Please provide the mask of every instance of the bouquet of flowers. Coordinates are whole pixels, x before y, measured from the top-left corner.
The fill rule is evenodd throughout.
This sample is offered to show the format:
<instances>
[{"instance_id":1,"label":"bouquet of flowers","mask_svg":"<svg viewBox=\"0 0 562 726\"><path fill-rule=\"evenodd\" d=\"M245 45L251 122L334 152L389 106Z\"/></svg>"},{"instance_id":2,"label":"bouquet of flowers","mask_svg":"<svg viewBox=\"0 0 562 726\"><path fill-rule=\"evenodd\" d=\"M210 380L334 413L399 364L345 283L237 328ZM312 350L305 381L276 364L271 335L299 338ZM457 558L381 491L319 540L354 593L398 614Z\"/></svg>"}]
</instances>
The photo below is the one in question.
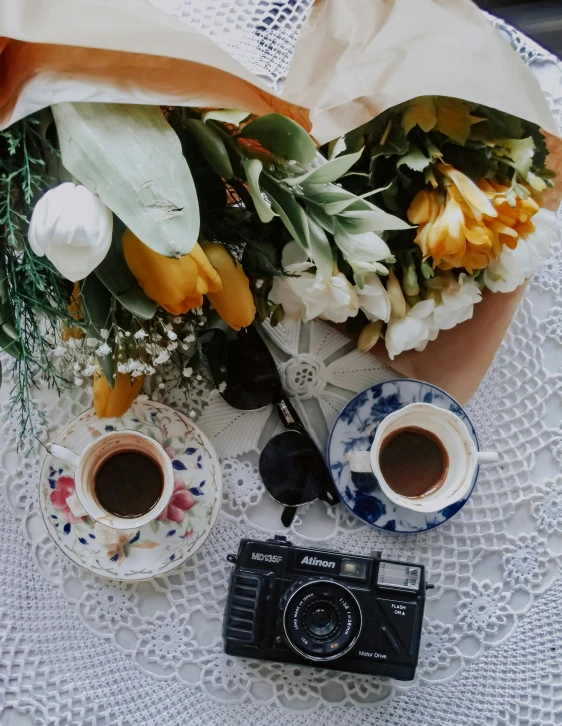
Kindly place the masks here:
<instances>
[{"instance_id":1,"label":"bouquet of flowers","mask_svg":"<svg viewBox=\"0 0 562 726\"><path fill-rule=\"evenodd\" d=\"M390 357L412 348L421 349L440 332L469 318L484 285L493 290L512 290L535 270L557 225L551 213L540 210L540 194L550 182L544 139L536 126L490 109L449 98L423 97L391 110L320 149L301 125L277 113L255 118L245 111L102 104L61 104L2 131L3 230L1 346L15 358L14 400L25 427L30 420L29 388L37 373L62 390L93 376L95 406L99 416L119 416L127 409L148 376L157 387L178 386L189 396L192 381L203 377L200 342L204 334L220 326L235 331L266 318L274 325L297 318L356 322L361 350L367 350L383 335Z\"/></svg>"},{"instance_id":2,"label":"bouquet of flowers","mask_svg":"<svg viewBox=\"0 0 562 726\"><path fill-rule=\"evenodd\" d=\"M141 389L179 388L192 401L206 375L204 342L219 328L230 335L257 320L274 325L319 318L348 326L363 351L383 342L390 357L422 349L440 333L470 318L484 291L512 291L534 272L558 230L554 215L540 206L553 175L546 167L547 147L542 129L556 131L544 98L530 73L469 0L444 3L390 4L364 0L319 2L300 35L282 97L188 24L158 25L158 14L140 14L125 0L93 5L82 0L61 0L46 14L47 0L24 0L30 11L5 18L0 53L4 71L0 109L0 317L0 347L13 358L12 401L24 431L32 427L36 414L31 390L39 380L66 391L92 377L96 410L100 416L120 416ZM432 74L461 33L451 74ZM485 85L480 78L492 68L496 70ZM453 98L459 87L470 101Z\"/></svg>"},{"instance_id":3,"label":"bouquet of flowers","mask_svg":"<svg viewBox=\"0 0 562 726\"><path fill-rule=\"evenodd\" d=\"M555 214L541 208L541 193L552 184L553 172L546 168L547 147L539 126L486 107L449 97L420 97L390 109L322 149L333 162L360 155L354 165L333 184L316 193L315 199L327 205L329 215L336 207L340 214L318 219L330 231L337 272L320 301L318 278L310 273L311 258L296 258L297 249L287 246L283 267L288 276L275 281L272 296L289 316L307 320L319 316L338 323L354 318L352 329L359 332L359 349L368 350L383 336L390 359L409 349L421 350L442 331L469 319L484 287L494 292L512 292L538 269L541 257L549 255L550 243L560 235ZM370 228L354 220L352 238L347 215L359 212L358 202L345 202L347 192L361 198L361 221L375 213L371 199L412 227L391 224ZM305 191L311 177L302 177L301 186ZM372 253L376 248L378 256L375 263Z\"/></svg>"}]
</instances>

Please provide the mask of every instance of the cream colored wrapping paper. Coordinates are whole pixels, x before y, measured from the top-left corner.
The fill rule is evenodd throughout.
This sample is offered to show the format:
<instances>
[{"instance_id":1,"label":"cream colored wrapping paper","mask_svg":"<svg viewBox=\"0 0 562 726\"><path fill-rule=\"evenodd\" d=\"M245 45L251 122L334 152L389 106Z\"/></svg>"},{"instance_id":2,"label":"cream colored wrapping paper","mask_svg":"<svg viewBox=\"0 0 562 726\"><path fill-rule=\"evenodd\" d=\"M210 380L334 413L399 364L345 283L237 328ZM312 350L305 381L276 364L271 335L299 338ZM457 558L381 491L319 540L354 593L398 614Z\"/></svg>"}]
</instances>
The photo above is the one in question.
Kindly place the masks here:
<instances>
[{"instance_id":1,"label":"cream colored wrapping paper","mask_svg":"<svg viewBox=\"0 0 562 726\"><path fill-rule=\"evenodd\" d=\"M425 94L458 96L506 111L535 122L554 134L558 133L538 85L531 72L470 0L318 0L299 39L283 93L284 101L308 109L315 137L321 143L349 131L392 105ZM0 48L0 123L5 126L40 107L62 101L90 100L210 106L234 106L263 114L273 108L283 108L262 81L201 33L152 6L147 0L0 0L0 36L6 38Z\"/></svg>"},{"instance_id":2,"label":"cream colored wrapping paper","mask_svg":"<svg viewBox=\"0 0 562 726\"><path fill-rule=\"evenodd\" d=\"M147 0L0 0L0 129L43 107L62 101L93 101L242 108L260 115L274 110L293 117L322 143L351 130L391 106L420 95L446 95L482 103L535 122L554 135L559 134L534 75L470 0L317 0L297 44L282 97L275 96L264 83L203 34L153 7ZM497 350L523 292L522 288L509 295L488 295L475 309L474 319L441 334L423 353L407 352L391 363L396 370L440 385L464 404L476 390ZM550 167L562 168L562 150L559 138L549 137ZM557 209L562 193L559 185L545 200L550 209Z\"/></svg>"}]
</instances>

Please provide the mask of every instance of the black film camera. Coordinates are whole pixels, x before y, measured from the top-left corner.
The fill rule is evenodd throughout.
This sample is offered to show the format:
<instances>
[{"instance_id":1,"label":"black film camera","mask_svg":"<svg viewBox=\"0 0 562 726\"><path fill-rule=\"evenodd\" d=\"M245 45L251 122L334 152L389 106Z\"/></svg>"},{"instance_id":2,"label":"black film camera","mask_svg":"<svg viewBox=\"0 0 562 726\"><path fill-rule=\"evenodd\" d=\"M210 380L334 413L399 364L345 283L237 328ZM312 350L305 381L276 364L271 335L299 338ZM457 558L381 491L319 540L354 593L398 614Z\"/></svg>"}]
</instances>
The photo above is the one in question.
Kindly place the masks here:
<instances>
[{"instance_id":1,"label":"black film camera","mask_svg":"<svg viewBox=\"0 0 562 726\"><path fill-rule=\"evenodd\" d=\"M232 573L224 618L223 633L226 653L234 656L306 665L337 670L386 676L402 680L413 680L418 656L426 587L424 566L384 560L376 553L371 557L295 547L283 537L277 536L265 541L242 539L237 555L229 555L228 560L236 565Z\"/></svg>"}]
</instances>

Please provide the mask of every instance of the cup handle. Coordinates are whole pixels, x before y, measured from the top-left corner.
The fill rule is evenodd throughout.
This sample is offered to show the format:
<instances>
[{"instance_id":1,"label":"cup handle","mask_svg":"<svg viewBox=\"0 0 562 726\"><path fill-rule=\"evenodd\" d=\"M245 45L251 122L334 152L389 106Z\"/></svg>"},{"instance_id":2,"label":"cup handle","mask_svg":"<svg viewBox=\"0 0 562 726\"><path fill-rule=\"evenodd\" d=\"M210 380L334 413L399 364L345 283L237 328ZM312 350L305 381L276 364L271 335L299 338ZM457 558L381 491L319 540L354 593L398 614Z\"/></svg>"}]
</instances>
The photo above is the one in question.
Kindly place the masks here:
<instances>
[{"instance_id":1,"label":"cup handle","mask_svg":"<svg viewBox=\"0 0 562 726\"><path fill-rule=\"evenodd\" d=\"M353 451L348 454L348 461L352 472L357 473L372 473L373 471L371 464L370 450L363 450L361 451Z\"/></svg>"},{"instance_id":2,"label":"cup handle","mask_svg":"<svg viewBox=\"0 0 562 726\"><path fill-rule=\"evenodd\" d=\"M477 463L480 464L497 463L499 460L499 455L497 452L493 452L479 451L477 454Z\"/></svg>"},{"instance_id":3,"label":"cup handle","mask_svg":"<svg viewBox=\"0 0 562 726\"><path fill-rule=\"evenodd\" d=\"M51 455L67 463L75 469L78 465L79 457L76 453L66 448L56 444L47 444L47 449Z\"/></svg>"}]
</instances>

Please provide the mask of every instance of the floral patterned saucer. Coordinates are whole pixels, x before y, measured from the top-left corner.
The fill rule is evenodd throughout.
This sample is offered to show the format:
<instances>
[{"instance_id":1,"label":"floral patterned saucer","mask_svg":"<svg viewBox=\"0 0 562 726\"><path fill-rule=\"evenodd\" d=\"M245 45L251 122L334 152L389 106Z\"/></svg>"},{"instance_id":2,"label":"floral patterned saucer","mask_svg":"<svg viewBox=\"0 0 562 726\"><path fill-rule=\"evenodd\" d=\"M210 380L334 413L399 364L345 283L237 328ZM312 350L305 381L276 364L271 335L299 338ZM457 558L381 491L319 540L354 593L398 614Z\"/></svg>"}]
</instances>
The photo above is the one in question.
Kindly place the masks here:
<instances>
[{"instance_id":1,"label":"floral patterned saucer","mask_svg":"<svg viewBox=\"0 0 562 726\"><path fill-rule=\"evenodd\" d=\"M125 429L139 431L152 437L162 445L172 461L175 476L174 491L167 507L156 520L134 531L120 533L118 544L105 545L97 540L94 520L89 517L75 517L65 501L75 490L73 473L64 462L49 454L44 459L39 483L40 507L49 534L71 560L96 575L119 580L140 580L163 574L180 565L201 547L211 531L220 510L222 485L220 465L215 452L205 435L182 414L168 406L145 399L136 400L124 416L117 419L98 419L93 409L85 411L63 428L56 437L55 442L79 453L94 439L109 431Z\"/></svg>"},{"instance_id":2,"label":"floral patterned saucer","mask_svg":"<svg viewBox=\"0 0 562 726\"><path fill-rule=\"evenodd\" d=\"M352 450L367 450L371 446L378 424L389 414L411 403L423 402L432 404L453 412L462 419L478 449L479 445L475 430L466 413L456 401L442 390L430 384L410 379L396 379L377 384L359 394L349 402L339 415L333 427L328 445L328 461L334 482L339 491L343 503L359 518L379 529L401 533L416 533L426 531L442 524L459 511L469 498L478 476L477 468L470 492L466 498L436 513L415 512L397 505L390 501L382 491L373 475L352 473L349 468L348 455Z\"/></svg>"}]
</instances>

